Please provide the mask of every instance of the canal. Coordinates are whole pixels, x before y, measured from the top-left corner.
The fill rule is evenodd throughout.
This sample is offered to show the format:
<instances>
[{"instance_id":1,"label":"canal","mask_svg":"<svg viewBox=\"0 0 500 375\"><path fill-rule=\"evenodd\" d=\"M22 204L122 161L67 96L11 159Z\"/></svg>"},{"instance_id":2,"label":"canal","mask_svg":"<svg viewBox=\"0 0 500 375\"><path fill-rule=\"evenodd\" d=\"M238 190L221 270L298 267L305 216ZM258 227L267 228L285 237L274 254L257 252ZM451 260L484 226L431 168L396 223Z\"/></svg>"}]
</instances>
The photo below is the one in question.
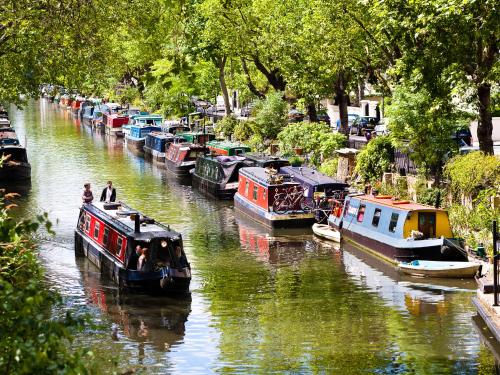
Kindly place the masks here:
<instances>
[{"instance_id":1,"label":"canal","mask_svg":"<svg viewBox=\"0 0 500 375\"><path fill-rule=\"evenodd\" d=\"M11 119L22 141L26 139L32 170L32 186L20 202L19 213L23 215L48 212L57 234L53 237L46 236L41 240L40 253L50 286L62 294L64 303L54 314L59 314L68 309L89 314L95 326L78 335L76 345L91 347L106 371L135 369L149 373L309 373L450 374L491 373L496 365L489 333L478 319L471 301L475 286L472 282L448 281L436 285L425 280L403 278L391 267L354 248L339 249L328 243L319 241L307 230L270 232L235 213L232 204L206 199L188 186L181 185L160 168L129 152L120 141L94 133L56 105L43 100L29 104L22 112L11 107ZM99 195L107 180L113 180L119 199L183 233L187 254L193 269L190 299L173 299L121 294L112 282L102 277L94 266L84 259L74 259L73 236L83 183L91 181L95 197Z\"/></svg>"}]
</instances>

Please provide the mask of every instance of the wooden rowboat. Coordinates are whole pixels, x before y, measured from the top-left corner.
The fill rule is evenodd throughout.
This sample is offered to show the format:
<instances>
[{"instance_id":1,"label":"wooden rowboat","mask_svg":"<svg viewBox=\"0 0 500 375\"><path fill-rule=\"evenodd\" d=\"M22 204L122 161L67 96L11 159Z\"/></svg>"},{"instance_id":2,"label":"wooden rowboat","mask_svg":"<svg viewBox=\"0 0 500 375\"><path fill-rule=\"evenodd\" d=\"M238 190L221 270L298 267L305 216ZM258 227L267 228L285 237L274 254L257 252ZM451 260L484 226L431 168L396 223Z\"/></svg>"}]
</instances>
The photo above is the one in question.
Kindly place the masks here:
<instances>
[{"instance_id":1,"label":"wooden rowboat","mask_svg":"<svg viewBox=\"0 0 500 375\"><path fill-rule=\"evenodd\" d=\"M316 223L312 227L313 232L318 236L332 241L339 242L340 242L341 236L340 232L332 228L328 225L324 224L320 224Z\"/></svg>"},{"instance_id":2,"label":"wooden rowboat","mask_svg":"<svg viewBox=\"0 0 500 375\"><path fill-rule=\"evenodd\" d=\"M416 260L409 263L399 263L399 268L401 272L414 276L423 277L452 278L472 278L480 271L481 265L477 263L471 262L440 261L434 261Z\"/></svg>"}]
</instances>

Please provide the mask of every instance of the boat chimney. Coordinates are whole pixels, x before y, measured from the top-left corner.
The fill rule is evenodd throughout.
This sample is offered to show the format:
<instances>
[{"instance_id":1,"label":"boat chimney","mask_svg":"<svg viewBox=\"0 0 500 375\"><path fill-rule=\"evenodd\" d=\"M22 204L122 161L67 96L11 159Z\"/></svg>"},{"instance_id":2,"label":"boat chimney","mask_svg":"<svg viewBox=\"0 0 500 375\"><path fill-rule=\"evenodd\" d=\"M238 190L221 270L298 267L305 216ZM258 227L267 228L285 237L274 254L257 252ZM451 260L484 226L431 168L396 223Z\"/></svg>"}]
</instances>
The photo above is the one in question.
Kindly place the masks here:
<instances>
[{"instance_id":1,"label":"boat chimney","mask_svg":"<svg viewBox=\"0 0 500 375\"><path fill-rule=\"evenodd\" d=\"M134 231L137 233L141 232L140 231L140 214L138 213L136 214L135 215L134 220L135 226Z\"/></svg>"}]
</instances>

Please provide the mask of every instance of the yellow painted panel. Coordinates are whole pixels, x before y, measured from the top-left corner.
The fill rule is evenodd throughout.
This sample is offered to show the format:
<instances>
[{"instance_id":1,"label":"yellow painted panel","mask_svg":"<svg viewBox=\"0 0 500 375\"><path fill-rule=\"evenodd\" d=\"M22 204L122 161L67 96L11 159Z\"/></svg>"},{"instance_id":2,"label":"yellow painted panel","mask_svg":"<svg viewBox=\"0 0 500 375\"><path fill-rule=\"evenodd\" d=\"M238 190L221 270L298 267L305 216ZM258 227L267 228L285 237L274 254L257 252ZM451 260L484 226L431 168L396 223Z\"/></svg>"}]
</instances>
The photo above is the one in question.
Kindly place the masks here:
<instances>
[{"instance_id":1,"label":"yellow painted panel","mask_svg":"<svg viewBox=\"0 0 500 375\"><path fill-rule=\"evenodd\" d=\"M449 222L448 215L446 211L436 211L436 238L443 236L446 238L450 238L453 237ZM410 218L407 218L404 225L403 232L404 238L409 238L412 230L418 231L418 211L411 211L409 214ZM431 212L434 210L421 210L421 212Z\"/></svg>"}]
</instances>

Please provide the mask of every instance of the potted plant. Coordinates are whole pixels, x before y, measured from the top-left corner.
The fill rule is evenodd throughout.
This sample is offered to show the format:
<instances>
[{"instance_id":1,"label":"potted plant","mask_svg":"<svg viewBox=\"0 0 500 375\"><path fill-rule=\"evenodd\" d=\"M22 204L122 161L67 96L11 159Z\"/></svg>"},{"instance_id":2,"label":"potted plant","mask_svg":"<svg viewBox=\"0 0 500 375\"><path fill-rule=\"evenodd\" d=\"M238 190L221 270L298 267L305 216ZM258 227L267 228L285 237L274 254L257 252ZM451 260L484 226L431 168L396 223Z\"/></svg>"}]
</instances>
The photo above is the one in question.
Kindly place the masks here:
<instances>
[{"instance_id":1,"label":"potted plant","mask_svg":"<svg viewBox=\"0 0 500 375\"><path fill-rule=\"evenodd\" d=\"M297 167L302 165L304 161L304 159L299 156L291 156L293 157L289 158L290 165L294 167Z\"/></svg>"},{"instance_id":2,"label":"potted plant","mask_svg":"<svg viewBox=\"0 0 500 375\"><path fill-rule=\"evenodd\" d=\"M302 155L303 153L303 148L301 147L295 147L294 150L296 155Z\"/></svg>"}]
</instances>

